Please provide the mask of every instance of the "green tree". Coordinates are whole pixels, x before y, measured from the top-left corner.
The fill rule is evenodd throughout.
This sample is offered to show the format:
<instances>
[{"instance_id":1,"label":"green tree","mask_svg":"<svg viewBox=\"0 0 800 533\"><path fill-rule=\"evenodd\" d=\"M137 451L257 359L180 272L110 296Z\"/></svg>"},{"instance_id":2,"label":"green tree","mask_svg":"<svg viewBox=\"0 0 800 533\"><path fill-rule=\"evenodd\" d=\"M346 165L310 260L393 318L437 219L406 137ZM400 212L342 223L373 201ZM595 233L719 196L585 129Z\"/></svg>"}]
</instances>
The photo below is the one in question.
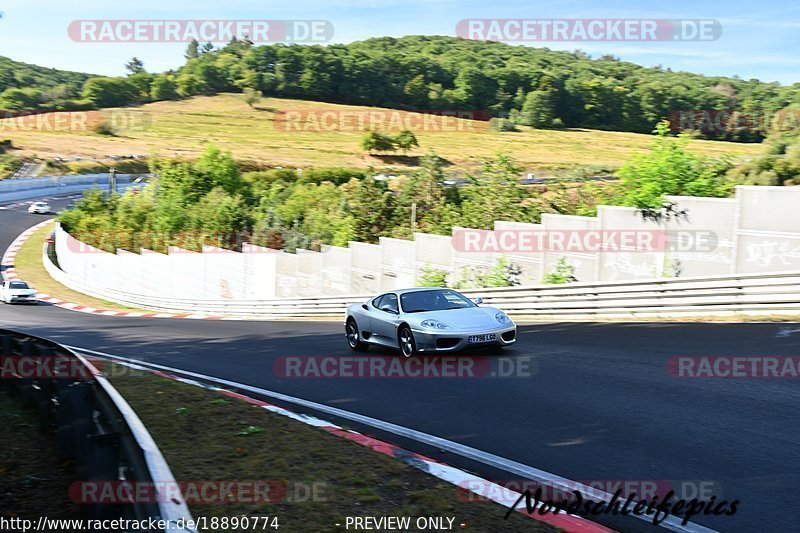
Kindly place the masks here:
<instances>
[{"instance_id":1,"label":"green tree","mask_svg":"<svg viewBox=\"0 0 800 533\"><path fill-rule=\"evenodd\" d=\"M429 87L425 79L424 74L419 74L407 82L404 87L404 93L406 102L414 107L424 108L428 105L429 101L428 95L429 91Z\"/></svg>"},{"instance_id":2,"label":"green tree","mask_svg":"<svg viewBox=\"0 0 800 533\"><path fill-rule=\"evenodd\" d=\"M393 140L394 145L398 148L405 154L414 147L420 147L416 135L412 131L408 130L403 130L394 137Z\"/></svg>"},{"instance_id":3,"label":"green tree","mask_svg":"<svg viewBox=\"0 0 800 533\"><path fill-rule=\"evenodd\" d=\"M545 128L553 126L555 118L555 95L553 91L547 90L536 90L528 93L524 102L518 118L519 123L539 128Z\"/></svg>"},{"instance_id":4,"label":"green tree","mask_svg":"<svg viewBox=\"0 0 800 533\"><path fill-rule=\"evenodd\" d=\"M196 172L206 177L210 187L220 187L228 193L232 195L242 191L245 183L242 177L238 166L234 160L230 151L226 152L222 152L219 148L213 145L208 145L198 160L193 167Z\"/></svg>"},{"instance_id":5,"label":"green tree","mask_svg":"<svg viewBox=\"0 0 800 533\"><path fill-rule=\"evenodd\" d=\"M185 53L184 56L187 60L196 59L200 56L199 49L199 45L198 41L193 39L189 44Z\"/></svg>"},{"instance_id":6,"label":"green tree","mask_svg":"<svg viewBox=\"0 0 800 533\"><path fill-rule=\"evenodd\" d=\"M464 189L465 198L461 205L461 212L464 226L479 229L492 229L495 221L500 220L526 221L532 219L534 215L521 206L526 194L519 184L521 170L512 158L506 154L499 154L496 158L484 161L480 174L470 176L473 185Z\"/></svg>"},{"instance_id":7,"label":"green tree","mask_svg":"<svg viewBox=\"0 0 800 533\"><path fill-rule=\"evenodd\" d=\"M169 100L178 98L179 96L175 82L168 75L156 75L153 80L150 87L150 98L155 101Z\"/></svg>"},{"instance_id":8,"label":"green tree","mask_svg":"<svg viewBox=\"0 0 800 533\"><path fill-rule=\"evenodd\" d=\"M450 233L449 221L445 220L447 199L443 182L444 178L441 159L431 153L421 158L421 169L414 173L405 180L395 198L395 219L397 223L392 233L396 238L412 238L413 232ZM412 214L416 214L416 221L412 224Z\"/></svg>"},{"instance_id":9,"label":"green tree","mask_svg":"<svg viewBox=\"0 0 800 533\"><path fill-rule=\"evenodd\" d=\"M138 93L137 87L132 83L126 79L120 78L98 77L88 79L85 83L82 90L82 97L89 101L98 107L117 107L126 105L133 102L136 98Z\"/></svg>"},{"instance_id":10,"label":"green tree","mask_svg":"<svg viewBox=\"0 0 800 533\"><path fill-rule=\"evenodd\" d=\"M125 69L131 74L140 74L145 72L144 64L138 57L133 57L129 62L125 64Z\"/></svg>"},{"instance_id":11,"label":"green tree","mask_svg":"<svg viewBox=\"0 0 800 533\"><path fill-rule=\"evenodd\" d=\"M494 117L489 120L489 130L496 132L514 132L519 131L514 121L508 118Z\"/></svg>"},{"instance_id":12,"label":"green tree","mask_svg":"<svg viewBox=\"0 0 800 533\"><path fill-rule=\"evenodd\" d=\"M29 88L22 89L16 88L10 88L0 93L0 109L15 110L23 110L37 107L42 100L42 96L40 91L35 89Z\"/></svg>"},{"instance_id":13,"label":"green tree","mask_svg":"<svg viewBox=\"0 0 800 533\"><path fill-rule=\"evenodd\" d=\"M679 195L722 197L729 196L733 183L725 177L725 173L731 166L729 162L708 158L701 158L687 151L686 146L690 140L685 136L669 137L669 123L661 120L654 131L656 138L649 153L636 155L623 165L617 173L622 182L621 204L641 208L659 208L663 205L666 195Z\"/></svg>"},{"instance_id":14,"label":"green tree","mask_svg":"<svg viewBox=\"0 0 800 533\"><path fill-rule=\"evenodd\" d=\"M347 195L345 209L347 214L352 215L353 225L353 240L372 243L377 242L379 237L387 235L389 228L393 226L393 215L394 206L393 197L384 182L378 181L370 177L359 180L354 179L342 186Z\"/></svg>"},{"instance_id":15,"label":"green tree","mask_svg":"<svg viewBox=\"0 0 800 533\"><path fill-rule=\"evenodd\" d=\"M252 108L260 101L261 97L260 92L252 88L248 87L243 90L243 98L246 104Z\"/></svg>"},{"instance_id":16,"label":"green tree","mask_svg":"<svg viewBox=\"0 0 800 533\"><path fill-rule=\"evenodd\" d=\"M369 130L362 135L361 144L362 149L371 154L377 152L388 152L395 151L396 149L394 140L389 136L373 130Z\"/></svg>"},{"instance_id":17,"label":"green tree","mask_svg":"<svg viewBox=\"0 0 800 533\"><path fill-rule=\"evenodd\" d=\"M244 205L242 198L237 195L232 195L218 186L200 199L189 212L186 228L201 237L192 241L220 247L233 248L237 245L237 236L249 228L252 222ZM200 251L197 247L194 251Z\"/></svg>"}]
</instances>

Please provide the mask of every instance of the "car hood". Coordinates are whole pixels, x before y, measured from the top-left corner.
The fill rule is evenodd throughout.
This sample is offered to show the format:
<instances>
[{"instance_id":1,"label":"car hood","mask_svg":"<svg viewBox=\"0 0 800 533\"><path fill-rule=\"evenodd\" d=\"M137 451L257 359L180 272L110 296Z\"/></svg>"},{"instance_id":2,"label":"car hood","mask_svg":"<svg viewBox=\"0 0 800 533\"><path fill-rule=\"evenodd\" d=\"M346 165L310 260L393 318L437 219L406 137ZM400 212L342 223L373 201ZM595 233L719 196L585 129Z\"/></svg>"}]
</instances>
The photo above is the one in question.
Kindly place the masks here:
<instances>
[{"instance_id":1,"label":"car hood","mask_svg":"<svg viewBox=\"0 0 800 533\"><path fill-rule=\"evenodd\" d=\"M474 307L462 309L408 313L403 316L413 325L417 325L424 320L429 319L434 319L452 327L453 329L466 330L478 330L490 328L496 328L502 326L494 317L500 310L493 307Z\"/></svg>"}]
</instances>

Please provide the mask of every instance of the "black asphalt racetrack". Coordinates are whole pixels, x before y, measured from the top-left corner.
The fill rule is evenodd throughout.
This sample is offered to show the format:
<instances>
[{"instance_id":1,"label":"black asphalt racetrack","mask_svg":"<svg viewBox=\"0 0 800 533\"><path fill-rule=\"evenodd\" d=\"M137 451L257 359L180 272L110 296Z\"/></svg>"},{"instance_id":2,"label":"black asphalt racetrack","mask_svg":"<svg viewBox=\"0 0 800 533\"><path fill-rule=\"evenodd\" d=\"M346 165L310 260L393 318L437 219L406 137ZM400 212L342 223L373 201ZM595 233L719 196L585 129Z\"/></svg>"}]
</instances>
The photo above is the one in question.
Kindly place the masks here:
<instances>
[{"instance_id":1,"label":"black asphalt racetrack","mask_svg":"<svg viewBox=\"0 0 800 533\"><path fill-rule=\"evenodd\" d=\"M693 522L721 531L798 531L796 490L800 483L799 379L678 379L667 372L667 359L676 356L799 355L800 326L782 323L553 323L520 327L518 343L501 355L511 358L535 357L535 372L528 378L477 377L466 379L288 379L275 373L274 361L285 356L350 356L340 323L287 321L272 322L126 318L88 315L42 304L28 307L0 306L0 325L47 337L62 343L149 361L228 379L344 409L442 437L578 481L601 480L654 480L662 483L712 482L719 499L741 501L735 516L695 516ZM424 446L362 428L356 428L500 481L511 476ZM41 218L20 208L0 212L0 248L5 249L14 237ZM656 531L652 526L634 520L609 524L625 530ZM394 355L387 351L370 349L367 356ZM796 334L777 336L786 327L799 329ZM56 210L67 201L52 201Z\"/></svg>"}]
</instances>

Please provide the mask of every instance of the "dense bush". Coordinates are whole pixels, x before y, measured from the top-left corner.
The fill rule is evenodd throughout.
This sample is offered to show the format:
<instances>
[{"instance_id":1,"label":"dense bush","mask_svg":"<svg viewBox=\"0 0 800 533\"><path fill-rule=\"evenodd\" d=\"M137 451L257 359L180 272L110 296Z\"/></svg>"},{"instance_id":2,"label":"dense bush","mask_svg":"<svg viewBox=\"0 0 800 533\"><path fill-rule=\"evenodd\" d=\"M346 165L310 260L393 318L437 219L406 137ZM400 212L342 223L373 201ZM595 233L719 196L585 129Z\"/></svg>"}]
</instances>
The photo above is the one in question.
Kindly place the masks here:
<instances>
[{"instance_id":1,"label":"dense bush","mask_svg":"<svg viewBox=\"0 0 800 533\"><path fill-rule=\"evenodd\" d=\"M766 155L752 159L731 170L729 174L730 178L738 183L753 185L784 185L789 184L800 185L800 135L796 132L778 132L767 138L767 151Z\"/></svg>"},{"instance_id":2,"label":"dense bush","mask_svg":"<svg viewBox=\"0 0 800 533\"><path fill-rule=\"evenodd\" d=\"M516 126L515 122L508 118L493 117L489 121L489 130L497 132L514 132L519 131Z\"/></svg>"},{"instance_id":3,"label":"dense bush","mask_svg":"<svg viewBox=\"0 0 800 533\"><path fill-rule=\"evenodd\" d=\"M539 222L542 213L592 215L598 203L658 208L667 194L724 196L730 193L732 181L724 173L731 166L725 161L700 158L684 151L685 139L668 137L662 122L650 153L638 155L620 169L621 183L589 183L558 181L545 187L526 189L519 184L521 171L512 158L502 153L484 163L464 187L445 187L442 160L432 153L420 158L420 170L393 181L391 191L385 180L377 180L367 171L347 168L271 169L243 173L231 155L209 145L197 161L155 161L151 164L156 175L142 191L130 191L121 196L106 197L94 190L75 209L61 214L62 224L78 238L105 249L146 247L165 252L170 244L197 251L206 243L237 250L245 240L254 244L289 250L304 248L318 249L321 244L347 246L348 241L375 242L382 236L411 239L416 232L450 235L454 226L493 230L495 220ZM457 285L501 286L514 282L514 265L500 264L492 271L471 273L468 279L456 280ZM795 143L783 144L784 155L769 155L762 159L774 167L776 157L796 157ZM114 244L104 241L106 234L127 235ZM436 273L431 273L432 283L441 281Z\"/></svg>"},{"instance_id":4,"label":"dense bush","mask_svg":"<svg viewBox=\"0 0 800 533\"><path fill-rule=\"evenodd\" d=\"M246 239L255 244L291 249L325 243L344 246L350 241L376 242L380 236L409 236L415 231L449 234L453 225L467 219L474 227L489 228L502 212L529 221L528 215L518 206L522 196L513 162L504 156L486 164L483 170L474 176L475 184L462 191L444 188L440 159L432 155L423 157L422 169L405 180L397 191L390 191L385 181L378 181L362 170L338 168L326 169L275 169L242 174L230 155L210 145L196 163L165 161L154 163L157 176L141 191L130 191L119 197L104 198L102 193L93 192L74 209L63 214L61 223L78 238L110 251L117 247L135 249L141 246L164 251L171 244L198 250L204 242L235 249ZM143 242L124 241L112 244L101 240L102 234L145 234ZM168 235L157 242L151 242L151 234ZM191 242L184 242L187 232L193 236ZM419 215L412 220L413 205Z\"/></svg>"},{"instance_id":5,"label":"dense bush","mask_svg":"<svg viewBox=\"0 0 800 533\"><path fill-rule=\"evenodd\" d=\"M669 124L661 121L654 132L657 136L649 153L635 156L617 172L622 181L621 205L632 206L640 208L652 208L661 207L667 195L684 195L691 196L724 197L729 196L734 184L725 174L733 166L728 160L718 160L699 157L685 150L688 139L684 137L674 138L668 136Z\"/></svg>"}]
</instances>

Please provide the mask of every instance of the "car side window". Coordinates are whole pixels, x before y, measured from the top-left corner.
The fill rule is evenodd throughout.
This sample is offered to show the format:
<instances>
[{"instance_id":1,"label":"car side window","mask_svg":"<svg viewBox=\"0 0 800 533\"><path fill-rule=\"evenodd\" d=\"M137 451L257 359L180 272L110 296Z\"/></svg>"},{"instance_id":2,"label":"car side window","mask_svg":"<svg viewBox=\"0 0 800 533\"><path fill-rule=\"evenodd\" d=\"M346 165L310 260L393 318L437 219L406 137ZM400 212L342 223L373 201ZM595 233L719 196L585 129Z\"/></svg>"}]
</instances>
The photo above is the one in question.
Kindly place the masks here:
<instances>
[{"instance_id":1,"label":"car side window","mask_svg":"<svg viewBox=\"0 0 800 533\"><path fill-rule=\"evenodd\" d=\"M396 314L399 314L399 308L397 295L389 293L383 296L380 303L379 309Z\"/></svg>"},{"instance_id":2,"label":"car side window","mask_svg":"<svg viewBox=\"0 0 800 533\"><path fill-rule=\"evenodd\" d=\"M380 309L380 306L381 302L385 295L381 295L372 300L372 306L376 308L376 309Z\"/></svg>"}]
</instances>

